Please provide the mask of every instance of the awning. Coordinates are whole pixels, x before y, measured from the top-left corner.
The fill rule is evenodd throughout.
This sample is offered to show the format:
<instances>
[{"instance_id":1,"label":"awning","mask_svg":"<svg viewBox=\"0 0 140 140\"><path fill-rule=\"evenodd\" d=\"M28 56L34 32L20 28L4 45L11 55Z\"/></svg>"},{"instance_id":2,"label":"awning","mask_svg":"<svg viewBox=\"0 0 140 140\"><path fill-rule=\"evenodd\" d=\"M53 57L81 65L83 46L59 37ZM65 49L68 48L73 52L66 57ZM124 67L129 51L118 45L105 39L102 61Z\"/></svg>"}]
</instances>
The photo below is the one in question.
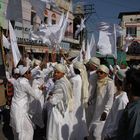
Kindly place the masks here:
<instances>
[{"instance_id":1,"label":"awning","mask_svg":"<svg viewBox=\"0 0 140 140\"><path fill-rule=\"evenodd\" d=\"M20 44L17 46L21 47L19 46L24 47L25 51L30 52L31 52L31 49L33 53L45 53L46 51L47 49L48 51L48 47L47 46L43 46L29 45Z\"/></svg>"}]
</instances>

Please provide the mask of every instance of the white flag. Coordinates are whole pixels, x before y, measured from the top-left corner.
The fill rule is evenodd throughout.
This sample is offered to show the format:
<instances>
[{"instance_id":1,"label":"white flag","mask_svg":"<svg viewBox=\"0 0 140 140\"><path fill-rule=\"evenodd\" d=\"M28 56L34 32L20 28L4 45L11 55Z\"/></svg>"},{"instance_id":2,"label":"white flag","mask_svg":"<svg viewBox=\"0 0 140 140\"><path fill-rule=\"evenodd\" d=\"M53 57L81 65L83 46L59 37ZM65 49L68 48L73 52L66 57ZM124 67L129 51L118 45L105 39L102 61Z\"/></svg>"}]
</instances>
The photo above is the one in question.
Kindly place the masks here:
<instances>
[{"instance_id":1,"label":"white flag","mask_svg":"<svg viewBox=\"0 0 140 140\"><path fill-rule=\"evenodd\" d=\"M3 35L3 40L2 38L3 44L3 46L8 49L9 49L10 43L7 38Z\"/></svg>"},{"instance_id":2,"label":"white flag","mask_svg":"<svg viewBox=\"0 0 140 140\"><path fill-rule=\"evenodd\" d=\"M44 0L30 0L30 2L36 12L39 17L40 17L41 21L44 21L44 12L46 8L46 2L48 1Z\"/></svg>"},{"instance_id":3,"label":"white flag","mask_svg":"<svg viewBox=\"0 0 140 140\"><path fill-rule=\"evenodd\" d=\"M68 11L66 16L64 20L63 19L63 23L61 18L59 25L59 27L62 23L62 26L60 28L59 35L58 44L60 44L62 40L63 39L67 28L68 22L69 11ZM63 16L63 15L62 14L62 16Z\"/></svg>"},{"instance_id":4,"label":"white flag","mask_svg":"<svg viewBox=\"0 0 140 140\"><path fill-rule=\"evenodd\" d=\"M90 53L91 57L97 56L96 55L96 44L94 34L92 34L90 42Z\"/></svg>"},{"instance_id":5,"label":"white flag","mask_svg":"<svg viewBox=\"0 0 140 140\"><path fill-rule=\"evenodd\" d=\"M21 58L21 56L20 52L18 48L16 36L10 21L9 22L9 27L10 39L11 47L13 56L14 66L16 67Z\"/></svg>"},{"instance_id":6,"label":"white flag","mask_svg":"<svg viewBox=\"0 0 140 140\"><path fill-rule=\"evenodd\" d=\"M128 34L125 39L125 43L123 47L122 48L123 51L126 52L128 51L128 48L132 43L134 39L130 34Z\"/></svg>"},{"instance_id":7,"label":"white flag","mask_svg":"<svg viewBox=\"0 0 140 140\"><path fill-rule=\"evenodd\" d=\"M12 20L22 22L22 3L21 5L22 1L20 0L9 0L8 3L6 14L6 17L8 20Z\"/></svg>"},{"instance_id":8,"label":"white flag","mask_svg":"<svg viewBox=\"0 0 140 140\"><path fill-rule=\"evenodd\" d=\"M111 47L110 39L109 38L108 33L107 33L103 31L99 31L99 40L97 44L99 51L100 54L105 55L112 54Z\"/></svg>"},{"instance_id":9,"label":"white flag","mask_svg":"<svg viewBox=\"0 0 140 140\"><path fill-rule=\"evenodd\" d=\"M85 39L83 39L82 44L82 46L80 52L79 61L82 62L84 61L82 60L86 59L84 57L86 56L85 43Z\"/></svg>"},{"instance_id":10,"label":"white flag","mask_svg":"<svg viewBox=\"0 0 140 140\"><path fill-rule=\"evenodd\" d=\"M86 54L86 60L89 60L91 58L90 49L90 44L88 39L87 41Z\"/></svg>"},{"instance_id":11,"label":"white flag","mask_svg":"<svg viewBox=\"0 0 140 140\"><path fill-rule=\"evenodd\" d=\"M99 29L99 40L97 44L99 51L100 54L105 55L113 55L117 60L117 51L116 42L117 32L118 28L120 30L115 24L109 24L104 22L100 24ZM118 35L119 37L119 34Z\"/></svg>"},{"instance_id":12,"label":"white flag","mask_svg":"<svg viewBox=\"0 0 140 140\"><path fill-rule=\"evenodd\" d=\"M77 30L75 32L75 38L77 38L79 34L85 27L85 19L82 18L81 21L80 25L77 25Z\"/></svg>"},{"instance_id":13,"label":"white flag","mask_svg":"<svg viewBox=\"0 0 140 140\"><path fill-rule=\"evenodd\" d=\"M42 23L37 31L33 31L31 30L29 35L30 37L30 39L35 40L39 40L44 41L42 42L50 46L58 45L62 40L64 36L66 30L68 19L68 13L66 17L65 17L63 12L61 16L61 17L58 24L48 25L48 26L44 24L43 25Z\"/></svg>"}]
</instances>

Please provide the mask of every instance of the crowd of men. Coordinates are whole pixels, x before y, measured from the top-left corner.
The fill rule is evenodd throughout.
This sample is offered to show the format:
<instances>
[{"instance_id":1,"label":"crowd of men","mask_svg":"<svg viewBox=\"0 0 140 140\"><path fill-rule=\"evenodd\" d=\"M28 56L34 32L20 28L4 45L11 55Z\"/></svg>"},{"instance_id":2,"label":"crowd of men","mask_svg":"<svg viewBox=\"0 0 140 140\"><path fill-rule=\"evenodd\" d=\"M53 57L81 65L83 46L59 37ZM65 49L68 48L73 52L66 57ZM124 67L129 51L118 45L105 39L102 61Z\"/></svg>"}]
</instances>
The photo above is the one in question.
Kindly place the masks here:
<instances>
[{"instance_id":1,"label":"crowd of men","mask_svg":"<svg viewBox=\"0 0 140 140\"><path fill-rule=\"evenodd\" d=\"M10 108L10 124L14 136L14 140L31 140L35 139L36 130L45 130L41 139L52 140L138 140L140 136L140 116L139 118L140 110L140 95L139 91L140 79L140 69L136 68L132 68L115 66L112 69L101 63L99 58L93 57L87 61L81 62L75 59L77 57L72 57L68 56L62 64L57 62L53 63L49 62L44 63L36 59L32 61L27 57L25 63L13 69L13 76L6 72L8 81L13 85L13 95L11 95L11 101L7 104Z\"/></svg>"}]
</instances>

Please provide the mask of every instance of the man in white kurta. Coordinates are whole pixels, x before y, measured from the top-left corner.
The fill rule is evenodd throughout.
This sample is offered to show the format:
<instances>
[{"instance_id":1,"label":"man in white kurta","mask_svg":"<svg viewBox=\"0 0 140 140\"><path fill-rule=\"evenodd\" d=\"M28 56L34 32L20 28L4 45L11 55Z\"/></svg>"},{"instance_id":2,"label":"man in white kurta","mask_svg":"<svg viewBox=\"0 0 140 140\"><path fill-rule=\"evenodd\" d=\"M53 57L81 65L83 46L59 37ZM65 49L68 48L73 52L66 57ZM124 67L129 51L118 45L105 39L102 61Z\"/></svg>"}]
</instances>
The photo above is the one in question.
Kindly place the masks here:
<instances>
[{"instance_id":1,"label":"man in white kurta","mask_svg":"<svg viewBox=\"0 0 140 140\"><path fill-rule=\"evenodd\" d=\"M111 108L113 103L114 91L114 81L113 81L108 77L109 71L109 69L104 65L100 65L97 71L98 76L97 87L96 95L95 100L95 106L94 106L92 122L91 122L89 130L93 137L92 140L101 140L101 136L102 130L104 126L105 121L109 112Z\"/></svg>"},{"instance_id":2,"label":"man in white kurta","mask_svg":"<svg viewBox=\"0 0 140 140\"><path fill-rule=\"evenodd\" d=\"M73 120L72 122L73 124L73 130L71 135L70 140L83 140L88 136L88 132L87 127L85 113L85 106L81 103L83 103L83 98L87 98L88 101L88 95L87 97L84 95L87 95L83 93L84 91L82 87L84 87L84 84L86 84L87 92L88 90L88 82L87 78L81 79L85 76L81 74L85 74L86 77L87 75L87 74L85 70L85 66L80 62L76 62L73 64L75 75L75 76L70 79L71 83L72 83L74 99L73 110L72 116Z\"/></svg>"},{"instance_id":3,"label":"man in white kurta","mask_svg":"<svg viewBox=\"0 0 140 140\"><path fill-rule=\"evenodd\" d=\"M48 120L47 133L47 140L68 140L69 138L69 134L71 130L70 129L69 124L70 126L69 119L69 111L71 111L72 103L72 88L71 84L65 76L66 69L64 65L60 64L56 64L54 68L54 77L53 75L55 82L54 87L48 98L48 100L53 106L52 110L50 114L50 116Z\"/></svg>"},{"instance_id":4,"label":"man in white kurta","mask_svg":"<svg viewBox=\"0 0 140 140\"><path fill-rule=\"evenodd\" d=\"M34 124L35 124L41 128L45 127L44 126L43 117L43 113L44 99L45 101L44 97L44 94L42 94L42 89L40 89L38 88L44 85L44 76L42 71L40 70L39 69L36 73L32 82L32 87L36 93L40 95L41 93L41 97L40 98L36 100L36 99L32 97L30 103L30 108L29 112L32 116L32 120Z\"/></svg>"},{"instance_id":5,"label":"man in white kurta","mask_svg":"<svg viewBox=\"0 0 140 140\"><path fill-rule=\"evenodd\" d=\"M16 84L14 86L14 95L12 99L12 101L10 113L10 124L13 129L14 137L15 140L32 140L33 138L33 125L31 121L30 117L28 113L29 108L29 104L30 98L31 96L37 99L39 99L41 95L35 93L32 87L30 86L29 79L31 79L31 74L28 67L23 67L20 71L21 77L18 78Z\"/></svg>"},{"instance_id":6,"label":"man in white kurta","mask_svg":"<svg viewBox=\"0 0 140 140\"><path fill-rule=\"evenodd\" d=\"M123 81L125 77L125 73L121 70L118 70L116 73L115 78L115 83L117 90L115 94L113 105L109 114L105 123L102 134L102 139L116 140L114 139L116 139L118 134L118 130L119 122L123 114L125 108L128 103L129 100L128 99L127 93L123 91Z\"/></svg>"},{"instance_id":7,"label":"man in white kurta","mask_svg":"<svg viewBox=\"0 0 140 140\"><path fill-rule=\"evenodd\" d=\"M86 114L87 124L89 128L89 125L92 119L93 113L93 108L94 104L93 106L94 101L93 100L95 95L97 84L97 73L96 73L98 66L99 68L100 63L100 59L96 58L97 57L93 57L87 62L86 66L87 65L88 76L89 86L89 97L88 106L86 110Z\"/></svg>"}]
</instances>

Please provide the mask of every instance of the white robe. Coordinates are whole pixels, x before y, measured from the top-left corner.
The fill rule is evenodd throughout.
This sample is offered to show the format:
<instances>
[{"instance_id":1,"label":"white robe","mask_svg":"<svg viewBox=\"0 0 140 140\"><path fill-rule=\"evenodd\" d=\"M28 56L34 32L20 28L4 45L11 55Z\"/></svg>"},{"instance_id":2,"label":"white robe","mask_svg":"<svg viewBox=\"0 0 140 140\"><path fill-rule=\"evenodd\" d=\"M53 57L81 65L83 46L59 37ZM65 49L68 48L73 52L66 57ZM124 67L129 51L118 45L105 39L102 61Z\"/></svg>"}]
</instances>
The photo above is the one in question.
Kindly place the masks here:
<instances>
[{"instance_id":1,"label":"white robe","mask_svg":"<svg viewBox=\"0 0 140 140\"><path fill-rule=\"evenodd\" d=\"M39 89L38 87L39 87L44 83L43 78L38 78L34 79L32 83L32 87L35 91L37 93L42 96L38 99L34 99L32 96L31 98L29 112L31 115L33 123L37 125L41 128L45 127L44 126L43 118L43 114L44 98L44 94L42 94L42 90Z\"/></svg>"},{"instance_id":2,"label":"white robe","mask_svg":"<svg viewBox=\"0 0 140 140\"><path fill-rule=\"evenodd\" d=\"M29 107L30 96L35 97L33 98L39 99L41 95L36 94L30 85L28 79L21 77L20 79L19 77L14 87L14 95L12 99L12 101L10 113L10 124L16 133L18 134L19 140L32 140L33 136L33 126L28 113Z\"/></svg>"},{"instance_id":3,"label":"white robe","mask_svg":"<svg viewBox=\"0 0 140 140\"><path fill-rule=\"evenodd\" d=\"M103 137L108 137L112 138L116 136L117 136L118 127L119 121L123 113L123 111L125 108L128 102L128 98L126 92L122 91L121 94L117 95L114 100L113 105L106 121L104 127L103 132L102 136L103 134Z\"/></svg>"},{"instance_id":4,"label":"white robe","mask_svg":"<svg viewBox=\"0 0 140 140\"><path fill-rule=\"evenodd\" d=\"M47 140L68 140L70 131L70 129L69 124L70 126L69 118L68 101L68 95L66 94L69 94L67 84L66 84L67 82L64 77L55 82L54 89L52 91L53 95L52 98L49 99L49 102L54 106L51 111L50 116L48 119L47 128Z\"/></svg>"},{"instance_id":5,"label":"white robe","mask_svg":"<svg viewBox=\"0 0 140 140\"><path fill-rule=\"evenodd\" d=\"M93 108L94 104L92 103L96 103L94 101L95 91L96 93L97 81L97 76L96 71L91 71L93 72L90 72L88 76L89 86L89 100L90 104L86 109L86 114L87 126L89 127L90 122L92 121L93 113Z\"/></svg>"},{"instance_id":6,"label":"white robe","mask_svg":"<svg viewBox=\"0 0 140 140\"><path fill-rule=\"evenodd\" d=\"M96 100L94 108L93 116L92 121L90 125L90 134L91 132L93 136L93 140L101 140L101 136L102 130L104 126L104 122L106 121L100 121L101 116L103 112L106 112L108 114L111 108L113 103L114 91L114 80L113 82L110 78L110 80L108 80L107 84L102 86L100 89L100 91L99 93L97 89L96 96Z\"/></svg>"},{"instance_id":7,"label":"white robe","mask_svg":"<svg viewBox=\"0 0 140 140\"><path fill-rule=\"evenodd\" d=\"M74 106L73 104L74 108L72 114L71 114L73 126L72 131L70 138L72 140L83 140L85 139L83 138L88 136L88 132L86 122L85 114L85 110L82 105L81 100L81 96L82 84L82 80L80 76L81 75L75 75L74 77L70 79L70 80L72 84L74 97Z\"/></svg>"}]
</instances>

